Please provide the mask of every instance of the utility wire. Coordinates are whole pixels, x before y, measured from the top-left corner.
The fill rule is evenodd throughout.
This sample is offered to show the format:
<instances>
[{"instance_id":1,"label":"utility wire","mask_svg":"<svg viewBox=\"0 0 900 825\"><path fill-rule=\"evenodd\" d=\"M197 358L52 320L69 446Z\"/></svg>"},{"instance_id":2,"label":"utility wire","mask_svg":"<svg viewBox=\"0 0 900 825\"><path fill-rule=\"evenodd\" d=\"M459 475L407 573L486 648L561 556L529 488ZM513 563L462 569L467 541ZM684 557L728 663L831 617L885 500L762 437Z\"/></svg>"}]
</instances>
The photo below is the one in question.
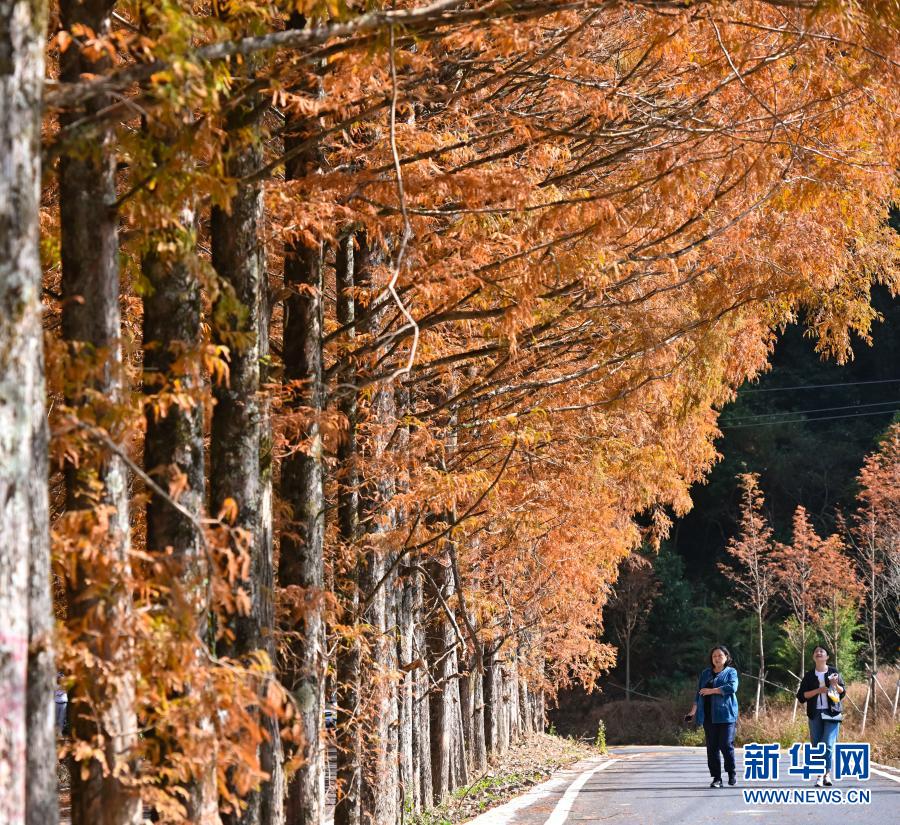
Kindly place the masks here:
<instances>
[{"instance_id":1,"label":"utility wire","mask_svg":"<svg viewBox=\"0 0 900 825\"><path fill-rule=\"evenodd\" d=\"M889 379L865 381L812 385L802 385L787 387L757 388L743 389L738 392L742 395L749 393L790 391L842 387L881 384L900 383L900 378L896 379Z\"/></svg>"},{"instance_id":2,"label":"utility wire","mask_svg":"<svg viewBox=\"0 0 900 825\"><path fill-rule=\"evenodd\" d=\"M857 418L875 415L885 415L900 412L900 408L894 409L833 416L824 416L813 418L802 418L790 420L781 420L765 421L756 423L729 425L724 425L719 429L728 430L742 428L764 426L770 426L780 424L814 423L816 422L842 419Z\"/></svg>"},{"instance_id":3,"label":"utility wire","mask_svg":"<svg viewBox=\"0 0 900 825\"><path fill-rule=\"evenodd\" d=\"M861 410L864 408L882 406L897 404L900 399L891 399L893 400L882 402L876 402L821 408L789 410L767 413L761 413L750 415L734 417L728 422L751 421L778 416L786 416L810 413L839 411L848 410Z\"/></svg>"}]
</instances>

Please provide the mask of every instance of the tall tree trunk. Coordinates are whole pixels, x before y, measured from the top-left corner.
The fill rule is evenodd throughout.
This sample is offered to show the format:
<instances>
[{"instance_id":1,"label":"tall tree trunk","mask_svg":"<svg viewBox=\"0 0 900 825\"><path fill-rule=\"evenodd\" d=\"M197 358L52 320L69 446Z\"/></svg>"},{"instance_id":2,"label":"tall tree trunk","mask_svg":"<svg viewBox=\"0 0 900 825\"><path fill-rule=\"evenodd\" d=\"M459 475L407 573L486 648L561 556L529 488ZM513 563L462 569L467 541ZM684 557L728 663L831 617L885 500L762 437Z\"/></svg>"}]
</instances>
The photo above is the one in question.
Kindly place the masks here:
<instances>
[{"instance_id":1,"label":"tall tree trunk","mask_svg":"<svg viewBox=\"0 0 900 825\"><path fill-rule=\"evenodd\" d=\"M452 789L451 763L453 759L452 750L454 746L453 730L454 720L450 683L455 671L453 661L455 640L441 601L447 603L452 587L452 574L449 566L435 559L426 565L430 575L431 603L431 618L427 635L428 655L428 666L432 678L439 688L431 693L430 704L431 766L434 802L439 805Z\"/></svg>"},{"instance_id":2,"label":"tall tree trunk","mask_svg":"<svg viewBox=\"0 0 900 825\"><path fill-rule=\"evenodd\" d=\"M467 785L469 780L469 761L463 729L463 709L462 692L460 687L462 680L459 673L459 651L453 653L453 669L454 677L450 685L453 722L453 739L454 743L453 752L455 756L453 776L453 789Z\"/></svg>"},{"instance_id":3,"label":"tall tree trunk","mask_svg":"<svg viewBox=\"0 0 900 825\"><path fill-rule=\"evenodd\" d=\"M154 399L145 406L146 430L144 452L145 467L164 490L179 489L177 502L197 519L202 514L205 491L202 399L199 363L200 329L200 287L191 258L195 243L194 215L186 208L183 226L155 232L150 238L150 250L142 259L142 272L147 285L143 303L144 393L163 396L160 404ZM205 645L208 634L207 561L196 525L164 499L152 494L146 509L148 550L162 552L169 550L174 583L183 587L182 599L173 600L171 605L180 604L192 615L180 618L193 620L198 641ZM198 718L197 729L207 742L202 747L209 755L203 768L185 785L187 814L191 822L208 823L218 822L218 802L215 767L215 735L211 716ZM193 395L190 406L172 402L164 396L170 393ZM194 697L198 707L208 707L208 697ZM204 685L186 685L188 691L204 691Z\"/></svg>"},{"instance_id":4,"label":"tall tree trunk","mask_svg":"<svg viewBox=\"0 0 900 825\"><path fill-rule=\"evenodd\" d=\"M363 507L369 538L359 573L361 598L366 598L368 603L362 617L370 632L370 678L366 687L367 696L364 706L370 722L369 741L365 747L361 779L362 825L393 825L398 817L399 796L397 766L398 749L396 668L395 609L393 594L397 585L396 574L387 574L394 560L377 535L393 520L394 514L385 509L393 494L393 478L384 474L377 484L369 484ZM377 390L370 413L375 418L381 431L377 433L371 446L376 460L383 458L388 436L384 432L396 418L393 390L389 387Z\"/></svg>"},{"instance_id":5,"label":"tall tree trunk","mask_svg":"<svg viewBox=\"0 0 900 825\"><path fill-rule=\"evenodd\" d=\"M545 695L543 689L534 694L536 729L538 733L543 733L545 729L546 718L545 713Z\"/></svg>"},{"instance_id":6,"label":"tall tree trunk","mask_svg":"<svg viewBox=\"0 0 900 825\"><path fill-rule=\"evenodd\" d=\"M255 571L259 597L261 644L273 666L272 680L278 677L273 667L276 660L275 631L275 598L276 590L273 522L273 474L274 462L271 411L267 393L262 393L260 403L260 529ZM260 747L261 768L270 776L260 790L260 822L264 825L283 825L286 821L286 783L283 747L278 719L268 716L263 721L267 735ZM260 291L259 335L260 375L261 387L271 379L268 373L271 308L267 279L263 280ZM262 272L267 271L263 263Z\"/></svg>"},{"instance_id":7,"label":"tall tree trunk","mask_svg":"<svg viewBox=\"0 0 900 825\"><path fill-rule=\"evenodd\" d=\"M39 252L40 129L47 10L45 3L0 0L0 151L4 163L0 177L0 629L0 683L5 693L0 708L0 821L53 825L58 821L55 742L51 699L55 677L52 642L53 618L50 593L49 520L47 497L47 439L41 320L41 273Z\"/></svg>"},{"instance_id":8,"label":"tall tree trunk","mask_svg":"<svg viewBox=\"0 0 900 825\"><path fill-rule=\"evenodd\" d=\"M498 720L500 712L500 687L498 683L498 669L495 663L495 654L492 649L484 654L483 694L483 711L485 750L488 757L498 752L499 746L499 729Z\"/></svg>"},{"instance_id":9,"label":"tall tree trunk","mask_svg":"<svg viewBox=\"0 0 900 825\"><path fill-rule=\"evenodd\" d=\"M336 654L337 701L336 750L337 769L334 825L360 825L360 734L358 717L360 652L358 640L353 636L339 642ZM356 460L357 393L353 385L356 375L351 363L341 373L339 383L345 385L338 390L338 406L346 421L346 432L338 448L339 469L338 478L338 529L341 541L349 551L354 553L359 531L359 499ZM341 241L336 257L337 322L342 327L347 327L348 340L355 338L355 303L353 291L355 283L355 236L349 232ZM345 624L353 624L359 603L356 566L347 558L348 570L336 576Z\"/></svg>"},{"instance_id":10,"label":"tall tree trunk","mask_svg":"<svg viewBox=\"0 0 900 825\"><path fill-rule=\"evenodd\" d=\"M365 545L358 567L362 622L367 626L370 639L370 660L367 664L367 678L360 685L361 710L369 722L364 743L360 777L361 821L364 825L393 825L398 815L397 732L397 691L393 676L396 670L395 607L391 594L396 586L396 572L387 576L393 559L379 535L394 522L395 514L388 507L394 492L395 480L391 472L382 472L378 478L368 478L361 484L360 503L361 527L365 532ZM374 463L384 460L393 427L398 419L393 387L380 386L374 393L368 413L370 434L361 446L368 461ZM380 255L363 234L358 239L358 260L355 270L357 293L363 290L374 293L372 271L380 262ZM378 331L386 313L382 311L369 316L358 328L363 332Z\"/></svg>"},{"instance_id":11,"label":"tall tree trunk","mask_svg":"<svg viewBox=\"0 0 900 825\"><path fill-rule=\"evenodd\" d=\"M391 444L398 418L396 399L393 386L381 385L375 390L368 412L369 434L363 447L370 467L378 467L361 487L360 512L366 535L365 547L359 570L360 597L366 603L361 617L369 632L370 661L368 675L361 687L365 712L371 721L364 746L361 781L362 825L391 825L398 820L399 790L397 767L398 733L397 685L394 676L397 669L396 604L397 573L393 569L394 555L380 534L396 525L397 515L391 504L397 481L387 456L388 450L397 449ZM365 238L361 238L359 248L360 264L357 270L358 287L365 287L373 298L377 291L373 276L376 268L381 262L381 253ZM381 330L387 311L383 310L368 317L363 330L375 333Z\"/></svg>"},{"instance_id":12,"label":"tall tree trunk","mask_svg":"<svg viewBox=\"0 0 900 825\"><path fill-rule=\"evenodd\" d=\"M397 750L398 746L396 689L393 676L396 666L396 644L393 630L392 589L397 585L391 575L381 587L376 586L384 577L390 563L389 557L377 548L369 546L360 573L360 595L373 594L363 615L370 634L370 660L367 670L367 678L361 688L363 706L369 729L363 747L361 779L361 822L365 825L393 825L397 818L398 806Z\"/></svg>"},{"instance_id":13,"label":"tall tree trunk","mask_svg":"<svg viewBox=\"0 0 900 825\"><path fill-rule=\"evenodd\" d=\"M30 504L30 522L28 530L8 541L0 528L0 547L16 549L17 542L27 541L29 548L27 555L29 574L27 601L28 611L27 721L26 806L25 825L56 825L59 818L57 789L55 720L49 701L56 683L56 669L53 640L55 622L50 582L50 555L47 468L48 437L43 380L43 357L39 314L36 327L23 324L19 346L34 358L35 374L25 375L14 369L8 372L3 353L3 334L0 332L0 374L19 380L30 405L31 438L23 438L20 446L29 456L31 463L27 487ZM0 412L0 429L17 439L20 423L13 427L8 426ZM28 307L22 318L34 323L34 304L22 303ZM0 300L0 313L8 319L4 295ZM0 446L0 466L6 465L7 458ZM0 295L5 294L4 276L0 273ZM0 521L7 525L6 515L0 505ZM6 496L0 479L0 500L6 501ZM8 626L0 609L0 628ZM0 397L8 398L3 387ZM5 143L0 138L0 153ZM0 105L0 119L5 118Z\"/></svg>"},{"instance_id":14,"label":"tall tree trunk","mask_svg":"<svg viewBox=\"0 0 900 825\"><path fill-rule=\"evenodd\" d=\"M398 637L398 660L404 673L398 687L399 719L398 738L400 795L404 819L419 810L419 792L416 780L414 729L417 723L415 700L415 689L418 669L415 665L416 578L419 574L415 571L407 571L401 581L397 615Z\"/></svg>"},{"instance_id":15,"label":"tall tree trunk","mask_svg":"<svg viewBox=\"0 0 900 825\"><path fill-rule=\"evenodd\" d=\"M801 666L799 672L799 681L801 681L805 672L805 657L806 635L806 618L804 613L800 618L800 648ZM799 701L795 695L792 711L792 722L795 722Z\"/></svg>"},{"instance_id":16,"label":"tall tree trunk","mask_svg":"<svg viewBox=\"0 0 900 825\"><path fill-rule=\"evenodd\" d=\"M625 694L626 701L631 701L631 633L627 630L624 636L625 658Z\"/></svg>"},{"instance_id":17,"label":"tall tree trunk","mask_svg":"<svg viewBox=\"0 0 900 825\"><path fill-rule=\"evenodd\" d=\"M869 597L870 610L869 623L869 633L872 664L871 663L873 686L873 694L872 703L873 717L877 717L878 695L874 689L877 682L878 662L877 639L877 631L876 626L878 605L876 599L876 589L879 575L873 557L870 567L868 576L870 592Z\"/></svg>"},{"instance_id":18,"label":"tall tree trunk","mask_svg":"<svg viewBox=\"0 0 900 825\"><path fill-rule=\"evenodd\" d=\"M458 614L468 633L468 641L471 648L465 666L465 674L461 672L458 681L458 690L460 706L460 746L464 755L465 779L466 785L471 771L476 770L475 765L476 735L474 727L475 707L475 682L481 678L481 645L474 627L474 622L466 600L463 596L463 583L461 579L455 541L449 541L448 546L448 556L451 566L454 588L458 595ZM462 670L460 663L466 652L462 648L458 655L458 667ZM451 516L456 520L456 512Z\"/></svg>"},{"instance_id":19,"label":"tall tree trunk","mask_svg":"<svg viewBox=\"0 0 900 825\"><path fill-rule=\"evenodd\" d=\"M395 602L397 637L397 662L402 675L397 686L398 702L398 770L397 775L401 822L416 811L419 796L415 778L415 759L413 730L416 723L415 710L415 689L416 673L414 649L415 645L415 624L417 616L417 595L419 572L403 566L396 590ZM397 481L397 493L403 495L409 491L409 479L408 475L410 430L407 424L398 425L394 449L401 458ZM402 383L395 386L395 397L398 421L403 420L409 405L410 391ZM406 522L408 514L404 511L397 511L397 523Z\"/></svg>"},{"instance_id":20,"label":"tall tree trunk","mask_svg":"<svg viewBox=\"0 0 900 825\"><path fill-rule=\"evenodd\" d=\"M427 658L427 647L424 617L424 597L421 574L415 577L415 595L414 656L421 663L416 672L414 701L413 744L416 780L420 810L430 809L433 804L433 783L431 766L430 715L431 696L430 689L430 672L426 664Z\"/></svg>"},{"instance_id":21,"label":"tall tree trunk","mask_svg":"<svg viewBox=\"0 0 900 825\"><path fill-rule=\"evenodd\" d=\"M463 748L466 755L466 767L467 773L473 770L474 740L473 720L474 714L474 665L471 660L466 666L466 672L460 676L459 683L460 708L461 712L461 739Z\"/></svg>"},{"instance_id":22,"label":"tall tree trunk","mask_svg":"<svg viewBox=\"0 0 900 825\"><path fill-rule=\"evenodd\" d=\"M473 736L472 753L472 764L473 770L477 775L484 771L487 763L487 755L485 735L486 730L485 719L484 681L484 662L482 653L480 660L480 672L477 666L472 669L473 696L472 705L473 714L472 723Z\"/></svg>"},{"instance_id":23,"label":"tall tree trunk","mask_svg":"<svg viewBox=\"0 0 900 825\"><path fill-rule=\"evenodd\" d=\"M149 287L143 301L144 313L144 390L149 393L184 392L195 395L193 406L187 409L176 403L148 404L146 411L146 430L144 460L148 472L166 491L173 482L181 489L177 501L185 509L199 518L204 496L204 465L201 403L197 394L200 386L199 369L196 357L200 338L200 290L190 262L183 256L164 257L154 251L145 256L142 262L142 273ZM147 546L159 552L171 547L177 576L182 579L189 575L201 581L206 577L205 560L196 526L161 497L153 495L147 505ZM167 233L155 236L150 242L184 244L189 239L172 237ZM184 231L192 235L193 227L185 227ZM198 604L199 611L205 611L206 605Z\"/></svg>"},{"instance_id":24,"label":"tall tree trunk","mask_svg":"<svg viewBox=\"0 0 900 825\"><path fill-rule=\"evenodd\" d=\"M531 717L531 710L528 687L526 679L520 675L519 682L519 703L521 723L521 732L523 739L533 732Z\"/></svg>"},{"instance_id":25,"label":"tall tree trunk","mask_svg":"<svg viewBox=\"0 0 900 825\"><path fill-rule=\"evenodd\" d=\"M80 529L96 533L100 506L108 517L108 530L102 541L102 552L90 561L80 557L77 574L67 585L70 625L84 627L83 642L103 664L104 676L75 684L69 706L77 739L103 741L107 770L94 758L72 775L72 825L139 823L142 813L139 798L111 768L126 759L135 745L137 729L127 625L131 609L129 595L121 582L129 577L130 532L126 466L117 455L103 453L95 443L88 447L77 468L71 464L66 472L67 510ZM115 171L111 132L105 132L87 151L63 155L59 165L59 185L63 306L62 335L69 344L71 357L90 369L89 387L96 392L88 399L77 390L80 382L67 391L67 402L71 407L92 408L93 419L103 426L111 426L125 393L120 345L119 279ZM70 31L81 24L103 38L109 31L112 2L85 4L72 0L61 0L60 9L62 27ZM74 45L60 55L61 80L75 83L83 73L103 74L110 66L108 57L93 58ZM107 99L95 98L85 110L61 116L62 127L107 105ZM99 580L105 583L103 596L85 596Z\"/></svg>"},{"instance_id":26,"label":"tall tree trunk","mask_svg":"<svg viewBox=\"0 0 900 825\"><path fill-rule=\"evenodd\" d=\"M324 753L320 732L325 692L325 645L321 598L324 584L323 553L325 518L324 484L320 422L324 402L322 341L323 333L323 284L324 264L322 243L309 247L294 241L287 244L284 269L285 287L291 291L285 302L283 361L292 406L302 418L294 433L300 447L282 461L281 492L289 513L290 525L282 536L279 567L280 587L293 589L300 602L298 618L292 632L291 657L283 678L296 699L303 739L299 752L303 761L291 780L288 794L287 819L294 825L317 825L324 812ZM316 156L303 153L286 164L286 178L299 180L316 169ZM312 124L304 118L289 124L290 137L284 141L286 151L305 138Z\"/></svg>"},{"instance_id":27,"label":"tall tree trunk","mask_svg":"<svg viewBox=\"0 0 900 825\"><path fill-rule=\"evenodd\" d=\"M213 341L228 348L230 364L229 381L215 385L210 447L210 495L212 515L218 515L230 500L235 506L234 527L248 537L243 551L250 553L249 575L234 582L233 587L249 602L249 610L228 617L227 636L220 641L219 653L241 659L264 646L262 619L264 595L258 577L268 550L265 546L263 485L260 475L261 460L260 451L263 430L260 400L260 322L265 284L264 255L261 240L263 213L262 188L256 183L239 183L227 209L214 206L211 218L212 263L219 279L220 292L213 309ZM226 174L237 181L259 168L261 157L259 143L251 137L258 131L258 111L251 100L233 110L226 125L232 136L227 147ZM260 822L260 794L253 790L247 797L244 811L223 815L223 822L256 825Z\"/></svg>"},{"instance_id":28,"label":"tall tree trunk","mask_svg":"<svg viewBox=\"0 0 900 825\"><path fill-rule=\"evenodd\" d=\"M497 664L498 671L497 682L499 686L499 706L498 710L499 730L499 753L504 753L509 749L510 741L510 714L509 691L509 678L508 671L501 663Z\"/></svg>"},{"instance_id":29,"label":"tall tree trunk","mask_svg":"<svg viewBox=\"0 0 900 825\"><path fill-rule=\"evenodd\" d=\"M509 686L508 699L510 710L510 743L519 741L521 737L521 724L519 702L519 681L518 658L517 652L514 652L511 658L511 663L509 677Z\"/></svg>"},{"instance_id":30,"label":"tall tree trunk","mask_svg":"<svg viewBox=\"0 0 900 825\"><path fill-rule=\"evenodd\" d=\"M759 666L755 710L755 718L758 718L761 707L764 702L764 685L766 673L765 666L764 639L764 630L763 615L760 610L757 615L758 621L759 645Z\"/></svg>"}]
</instances>

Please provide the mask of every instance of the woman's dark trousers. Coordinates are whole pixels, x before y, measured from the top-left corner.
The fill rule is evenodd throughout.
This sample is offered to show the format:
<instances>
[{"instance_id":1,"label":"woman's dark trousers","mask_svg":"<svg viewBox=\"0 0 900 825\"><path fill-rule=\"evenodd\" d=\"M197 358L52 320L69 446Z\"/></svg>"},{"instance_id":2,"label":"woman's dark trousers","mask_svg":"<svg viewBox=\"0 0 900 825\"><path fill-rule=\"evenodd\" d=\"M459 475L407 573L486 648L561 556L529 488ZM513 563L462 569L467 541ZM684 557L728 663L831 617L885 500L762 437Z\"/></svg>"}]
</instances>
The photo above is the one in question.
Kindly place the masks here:
<instances>
[{"instance_id":1,"label":"woman's dark trousers","mask_svg":"<svg viewBox=\"0 0 900 825\"><path fill-rule=\"evenodd\" d=\"M721 779L722 771L720 752L724 758L724 765L726 773L735 773L735 754L734 749L735 723L713 723L704 721L704 726L709 772L714 779Z\"/></svg>"}]
</instances>

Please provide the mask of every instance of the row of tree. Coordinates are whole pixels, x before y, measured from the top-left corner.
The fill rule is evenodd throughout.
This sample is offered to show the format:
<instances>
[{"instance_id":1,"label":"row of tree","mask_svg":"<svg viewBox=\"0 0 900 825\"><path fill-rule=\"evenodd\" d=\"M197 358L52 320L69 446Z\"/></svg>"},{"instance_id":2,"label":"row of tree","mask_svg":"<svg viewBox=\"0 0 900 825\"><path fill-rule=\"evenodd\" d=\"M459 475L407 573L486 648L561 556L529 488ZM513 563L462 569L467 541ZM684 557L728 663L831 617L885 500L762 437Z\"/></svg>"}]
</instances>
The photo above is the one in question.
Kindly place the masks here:
<instances>
[{"instance_id":1,"label":"row of tree","mask_svg":"<svg viewBox=\"0 0 900 825\"><path fill-rule=\"evenodd\" d=\"M900 427L896 423L885 433L878 450L866 457L859 478L858 506L849 521L837 514L841 532L821 539L802 504L795 510L791 544L785 545L774 538L758 473L740 474L741 516L738 534L727 542L728 563L717 566L727 582L728 602L752 616L757 644L756 715L763 705L769 673L766 663L767 626L772 618L780 619L791 673L799 681L807 667L807 650L816 638L827 644L834 662L855 673L855 647L850 633L857 627L865 636L865 657L871 673L878 673L882 644L900 629ZM652 558L644 553L632 553L621 562L618 577L604 613L608 631L619 646L624 663L625 695L630 698L632 683L631 664L632 652L646 631L646 623L663 586ZM863 621L858 627L856 620L861 613Z\"/></svg>"},{"instance_id":2,"label":"row of tree","mask_svg":"<svg viewBox=\"0 0 900 825\"><path fill-rule=\"evenodd\" d=\"M759 643L755 713L759 714L766 678L765 623L779 599L789 610L783 626L788 644L796 655L798 681L806 671L806 653L813 628L828 646L836 667L846 663L847 642L844 615L849 612L855 617L862 608L869 670L876 675L880 661L879 641L885 627L897 632L900 614L900 427L897 423L888 430L878 450L866 457L859 478L858 507L848 522L839 517L842 530L823 539L816 532L804 507L798 506L794 516L792 544L784 545L774 541L765 514L758 473L741 475L742 498L740 534L727 545L734 564L720 566L733 585L739 605L754 612Z\"/></svg>"},{"instance_id":3,"label":"row of tree","mask_svg":"<svg viewBox=\"0 0 900 825\"><path fill-rule=\"evenodd\" d=\"M394 823L441 800L519 734L542 727L544 697L572 678L590 684L614 657L600 636L603 606L621 558L667 530L666 506L685 511L690 487L715 461L716 410L764 366L776 329L804 308L822 349L844 358L851 332L867 333L873 281L899 286L896 246L883 224L897 182L897 4L662 2L439 2L366 12L347 4L58 2L48 10L33 0L0 0L0 274L0 740L0 818L43 825L57 820L50 696L57 667L71 696L72 823L138 823L146 805L158 821L307 824L325 818L325 699L337 703L337 823Z\"/></svg>"}]
</instances>

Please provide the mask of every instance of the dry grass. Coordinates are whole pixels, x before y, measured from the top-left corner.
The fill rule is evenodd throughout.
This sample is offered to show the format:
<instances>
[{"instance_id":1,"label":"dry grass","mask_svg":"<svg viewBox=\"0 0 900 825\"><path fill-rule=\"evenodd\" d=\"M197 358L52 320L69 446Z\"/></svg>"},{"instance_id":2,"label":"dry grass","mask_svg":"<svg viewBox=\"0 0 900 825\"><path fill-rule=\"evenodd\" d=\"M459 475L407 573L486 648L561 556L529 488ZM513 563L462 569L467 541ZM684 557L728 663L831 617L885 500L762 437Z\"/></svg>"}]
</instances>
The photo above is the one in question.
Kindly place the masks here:
<instances>
[{"instance_id":1,"label":"dry grass","mask_svg":"<svg viewBox=\"0 0 900 825\"><path fill-rule=\"evenodd\" d=\"M900 711L894 719L891 705L898 678L898 668L886 668L879 673L879 680L888 695L879 690L877 704L869 706L866 729L862 732L862 717L867 689L866 682L855 682L848 685L844 708L844 721L841 726L840 737L843 741L870 742L872 749L872 757L875 761L900 767ZM802 705L797 708L796 719L792 722L793 704L789 696L785 698L770 702L765 712L755 721L749 713L742 721L737 738L742 743L753 741L764 742L779 741L783 744L804 740L807 736L807 719Z\"/></svg>"},{"instance_id":2,"label":"dry grass","mask_svg":"<svg viewBox=\"0 0 900 825\"><path fill-rule=\"evenodd\" d=\"M579 714L571 713L559 721L561 733L594 738L601 719L606 727L606 740L609 745L637 744L652 745L703 745L703 732L691 724L685 725L680 721L692 702L692 695L686 694L679 697L657 701L639 700L610 702L591 706ZM900 767L900 711L895 720L891 716L891 701L880 691L877 709L874 715L870 706L865 734L861 731L862 711L865 700L866 682L857 682L849 686L840 738L844 741L868 741L872 746L872 757L875 761ZM808 738L808 726L804 707L800 704L793 719L793 698L786 693L769 698L764 714L757 719L753 718L752 707L743 706L736 735L736 744L741 745L750 742L779 742L785 747ZM898 673L897 669L883 669L878 677L892 701Z\"/></svg>"},{"instance_id":3,"label":"dry grass","mask_svg":"<svg viewBox=\"0 0 900 825\"><path fill-rule=\"evenodd\" d=\"M680 720L690 705L690 700L671 699L658 701L633 700L629 702L622 700L593 706L577 720L578 729L561 728L561 732L588 737L595 737L601 718L606 727L606 740L608 745L643 744L673 745L682 743L681 736L685 729Z\"/></svg>"},{"instance_id":4,"label":"dry grass","mask_svg":"<svg viewBox=\"0 0 900 825\"><path fill-rule=\"evenodd\" d=\"M506 753L492 757L490 767L481 776L473 777L469 785L455 790L447 801L438 807L410 819L410 825L458 825L525 792L530 787L543 781L560 768L601 753L598 749L586 743L547 734L532 734L520 742L515 744Z\"/></svg>"}]
</instances>

